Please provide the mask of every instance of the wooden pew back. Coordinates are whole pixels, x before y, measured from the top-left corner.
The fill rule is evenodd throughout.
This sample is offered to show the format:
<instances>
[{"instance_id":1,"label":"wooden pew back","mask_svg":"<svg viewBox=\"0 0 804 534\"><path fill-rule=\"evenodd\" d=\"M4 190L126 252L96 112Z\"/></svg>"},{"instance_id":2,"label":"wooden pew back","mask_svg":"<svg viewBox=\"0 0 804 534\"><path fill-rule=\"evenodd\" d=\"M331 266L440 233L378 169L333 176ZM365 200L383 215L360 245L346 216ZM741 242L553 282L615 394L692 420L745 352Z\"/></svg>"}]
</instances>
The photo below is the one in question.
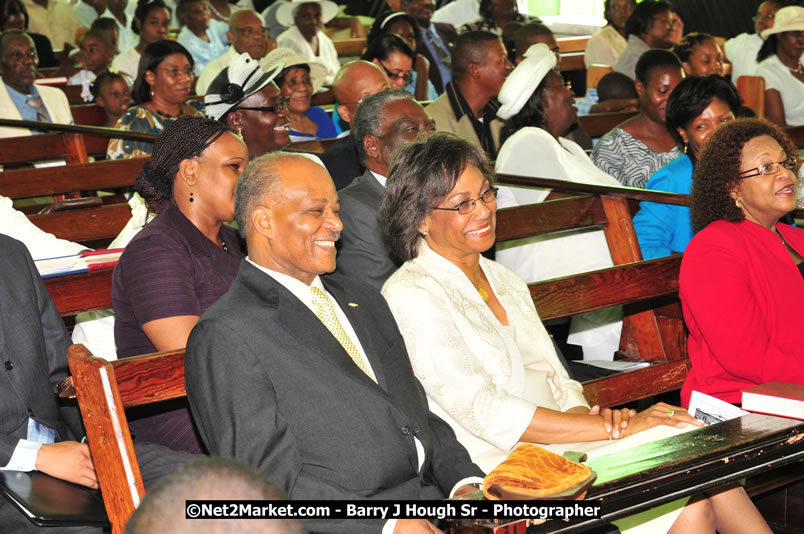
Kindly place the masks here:
<instances>
[{"instance_id":1,"label":"wooden pew back","mask_svg":"<svg viewBox=\"0 0 804 534\"><path fill-rule=\"evenodd\" d=\"M142 169L148 157L89 163L79 163L72 165L34 169L29 168L5 171L0 182L0 195L15 199L52 195L83 191L93 191L101 189L115 189L132 187L136 176Z\"/></svg>"},{"instance_id":2,"label":"wooden pew back","mask_svg":"<svg viewBox=\"0 0 804 534\"><path fill-rule=\"evenodd\" d=\"M585 392L590 402L608 406L634 401L649 395L680 388L689 366L686 354L686 337L678 306L671 308L669 316L654 309L645 310L645 301L663 297L674 297L678 290L679 257L643 262L631 217L628 199L603 196L579 196L497 211L497 241L502 242L532 236L595 227L603 229L615 267L536 283L529 286L538 312L543 320L569 316L626 303L620 351L628 359L664 363L660 366L654 366L586 383ZM499 175L500 182L518 181L504 175ZM667 377L656 383L657 376ZM666 298L660 304L667 304Z\"/></svg>"},{"instance_id":3,"label":"wooden pew back","mask_svg":"<svg viewBox=\"0 0 804 534\"><path fill-rule=\"evenodd\" d=\"M186 396L184 385L184 350L127 358L110 363L103 359L93 357L83 345L73 345L67 353L74 389L85 425L87 438L113 534L122 534L128 519L143 498L145 490L125 414L125 408Z\"/></svg>"},{"instance_id":4,"label":"wooden pew back","mask_svg":"<svg viewBox=\"0 0 804 534\"><path fill-rule=\"evenodd\" d=\"M27 164L34 161L39 161L63 159L69 163L85 163L89 161L83 135L74 133L54 133L32 136L27 136L4 138L0 144L0 165L6 166L17 164Z\"/></svg>"}]
</instances>

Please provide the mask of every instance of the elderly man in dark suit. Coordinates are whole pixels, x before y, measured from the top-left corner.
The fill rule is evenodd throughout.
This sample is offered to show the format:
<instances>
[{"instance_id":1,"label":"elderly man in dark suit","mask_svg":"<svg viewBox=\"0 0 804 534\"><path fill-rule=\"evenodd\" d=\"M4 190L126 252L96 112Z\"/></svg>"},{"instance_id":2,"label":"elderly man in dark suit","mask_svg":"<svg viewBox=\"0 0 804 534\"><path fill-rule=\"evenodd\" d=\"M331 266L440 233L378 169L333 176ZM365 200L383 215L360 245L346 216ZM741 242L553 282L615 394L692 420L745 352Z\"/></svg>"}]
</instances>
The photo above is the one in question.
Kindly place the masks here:
<instances>
[{"instance_id":1,"label":"elderly man in dark suit","mask_svg":"<svg viewBox=\"0 0 804 534\"><path fill-rule=\"evenodd\" d=\"M61 318L26 248L22 243L0 234L0 327L0 357L3 367L0 377L0 470L40 471L57 478L92 488L98 485L88 445L78 442L84 435L80 413L76 406L59 406L54 387L68 375L67 356L70 341ZM146 486L193 456L150 444L137 444L137 454ZM0 498L0 529L4 532L38 532L37 528L4 499ZM60 532L85 532L81 527L74 530L60 528Z\"/></svg>"},{"instance_id":2,"label":"elderly man in dark suit","mask_svg":"<svg viewBox=\"0 0 804 534\"><path fill-rule=\"evenodd\" d=\"M483 473L474 465L448 425L429 412L424 391L412 372L403 339L381 294L368 285L340 275L320 276L335 270L335 243L342 228L336 189L322 165L298 155L268 154L253 161L241 176L236 189L236 218L250 249L230 290L204 314L190 335L186 351L186 385L191 409L205 443L213 454L239 458L272 478L293 499L441 499L454 492L468 492ZM309 521L310 531L361 534L381 532L442 532L424 520L403 520L381 524L379 520Z\"/></svg>"},{"instance_id":3,"label":"elderly man in dark suit","mask_svg":"<svg viewBox=\"0 0 804 534\"><path fill-rule=\"evenodd\" d=\"M392 155L396 148L415 139L421 134L428 134L435 129L434 122L408 92L403 90L392 90L375 94L365 99L352 120L353 134L361 160L367 171L339 193L341 208L340 215L344 226L338 246L337 273L366 281L380 291L384 282L402 263L392 255L383 233L383 227L379 212L380 204L385 194L385 185Z\"/></svg>"},{"instance_id":4,"label":"elderly man in dark suit","mask_svg":"<svg viewBox=\"0 0 804 534\"><path fill-rule=\"evenodd\" d=\"M321 156L321 160L335 183L336 189L341 190L350 184L353 179L365 171L357 149L355 137L351 129L351 124L356 113L364 99L371 95L390 88L390 83L384 71L374 63L362 60L357 60L346 64L338 72L332 85L332 89L338 104L337 111L341 119L350 125L350 131L338 138Z\"/></svg>"}]
</instances>

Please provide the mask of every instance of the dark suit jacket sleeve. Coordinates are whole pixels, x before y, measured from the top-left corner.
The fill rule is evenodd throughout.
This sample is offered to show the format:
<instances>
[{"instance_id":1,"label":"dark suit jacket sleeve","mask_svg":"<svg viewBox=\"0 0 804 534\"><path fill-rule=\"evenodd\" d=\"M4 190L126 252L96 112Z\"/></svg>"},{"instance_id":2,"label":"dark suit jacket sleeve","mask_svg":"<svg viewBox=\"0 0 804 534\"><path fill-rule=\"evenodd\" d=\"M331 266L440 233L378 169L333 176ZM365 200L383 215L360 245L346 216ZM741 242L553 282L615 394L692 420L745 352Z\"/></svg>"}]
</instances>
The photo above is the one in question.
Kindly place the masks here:
<instances>
[{"instance_id":1,"label":"dark suit jacket sleeve","mask_svg":"<svg viewBox=\"0 0 804 534\"><path fill-rule=\"evenodd\" d=\"M192 330L186 349L185 382L192 413L204 442L211 454L238 458L262 472L283 488L291 488L300 472L302 463L296 444L277 408L275 391L270 378L259 359L242 335L220 321L203 320ZM253 435L266 439L250 439Z\"/></svg>"},{"instance_id":2,"label":"dark suit jacket sleeve","mask_svg":"<svg viewBox=\"0 0 804 534\"><path fill-rule=\"evenodd\" d=\"M13 373L27 373L27 366L41 365L46 360L49 385L47 392L55 396L55 385L68 375L66 356L70 341L61 318L25 246L16 240L3 239L2 246L5 258L0 269L5 279L2 284L14 284L18 290L14 293L24 293L29 302L19 302L7 296L8 292L4 287L0 288L0 297L5 300L4 314L9 314L2 321L4 344L3 350L14 363ZM83 435L80 415L75 407L59 408L61 420L67 425L74 436ZM11 456L20 436L0 432L0 465L5 465ZM23 399L32 397L34 392L44 392L42 383L30 383L30 390L16 392ZM13 315L17 305L27 308L19 313L26 313L28 306L31 311L23 322L15 323ZM54 399L40 399L41 403L51 403ZM7 417L15 417L19 414L10 414L0 410ZM45 354L36 354L37 347L41 347ZM31 317L34 313L39 317ZM31 381L35 380L32 373Z\"/></svg>"},{"instance_id":3,"label":"dark suit jacket sleeve","mask_svg":"<svg viewBox=\"0 0 804 534\"><path fill-rule=\"evenodd\" d=\"M397 269L397 265L392 261L385 243L382 224L377 211L354 196L341 194L340 199L341 210L340 214L343 224L339 245L337 260L337 272L368 283L380 290L385 281Z\"/></svg>"}]
</instances>

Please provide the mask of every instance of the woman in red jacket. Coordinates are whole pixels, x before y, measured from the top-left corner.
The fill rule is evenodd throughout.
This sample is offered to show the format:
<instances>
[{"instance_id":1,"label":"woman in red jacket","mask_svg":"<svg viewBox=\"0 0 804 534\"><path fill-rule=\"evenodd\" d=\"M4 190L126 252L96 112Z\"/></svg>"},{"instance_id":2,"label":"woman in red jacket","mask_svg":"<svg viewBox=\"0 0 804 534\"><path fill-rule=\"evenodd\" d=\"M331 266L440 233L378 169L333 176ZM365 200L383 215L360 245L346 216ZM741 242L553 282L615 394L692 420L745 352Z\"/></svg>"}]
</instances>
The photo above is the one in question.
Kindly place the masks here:
<instances>
[{"instance_id":1,"label":"woman in red jacket","mask_svg":"<svg viewBox=\"0 0 804 534\"><path fill-rule=\"evenodd\" d=\"M799 166L796 146L778 127L766 121L755 119L739 119L723 126L712 135L700 154L693 178L691 217L693 228L698 232L686 249L680 273L680 292L685 320L689 328L689 351L692 369L682 389L682 404L687 407L692 390L698 390L731 403L740 403L742 389L769 381L780 381L804 384L804 308L804 231L778 221L796 207L797 173Z\"/></svg>"}]
</instances>

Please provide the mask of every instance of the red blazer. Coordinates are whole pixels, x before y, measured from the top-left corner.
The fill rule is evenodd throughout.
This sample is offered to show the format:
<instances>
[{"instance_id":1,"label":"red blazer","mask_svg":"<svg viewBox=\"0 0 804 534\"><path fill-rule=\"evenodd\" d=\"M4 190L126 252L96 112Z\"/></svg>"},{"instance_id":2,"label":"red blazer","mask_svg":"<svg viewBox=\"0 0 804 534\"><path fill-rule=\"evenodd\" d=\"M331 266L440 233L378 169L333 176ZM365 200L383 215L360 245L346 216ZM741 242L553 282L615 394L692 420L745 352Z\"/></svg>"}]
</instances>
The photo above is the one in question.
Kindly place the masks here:
<instances>
[{"instance_id":1,"label":"red blazer","mask_svg":"<svg viewBox=\"0 0 804 534\"><path fill-rule=\"evenodd\" d=\"M781 239L771 230L747 220L740 223L718 221L710 224L693 238L685 251L680 272L680 293L685 321L690 331L688 346L692 368L682 388L682 406L688 406L692 390L697 390L731 403L741 403L741 390L768 381L779 381L804 384L804 279L788 253ZM804 231L781 223L775 225L788 244L800 254L804 256Z\"/></svg>"}]
</instances>

